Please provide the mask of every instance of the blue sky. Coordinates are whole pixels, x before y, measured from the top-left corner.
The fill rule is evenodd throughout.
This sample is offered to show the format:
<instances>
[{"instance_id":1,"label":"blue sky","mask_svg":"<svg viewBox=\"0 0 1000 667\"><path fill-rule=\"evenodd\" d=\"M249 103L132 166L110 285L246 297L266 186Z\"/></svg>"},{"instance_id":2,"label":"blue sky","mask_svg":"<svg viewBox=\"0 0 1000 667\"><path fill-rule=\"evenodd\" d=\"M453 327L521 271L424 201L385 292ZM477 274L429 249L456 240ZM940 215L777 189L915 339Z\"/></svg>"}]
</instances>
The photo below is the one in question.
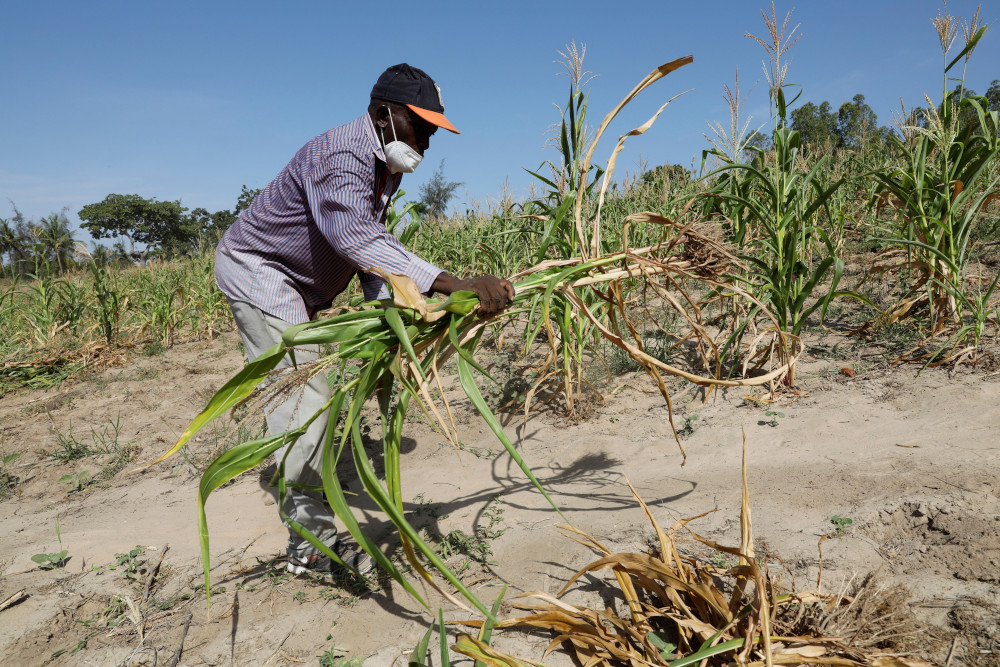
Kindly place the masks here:
<instances>
[{"instance_id":1,"label":"blue sky","mask_svg":"<svg viewBox=\"0 0 1000 667\"><path fill-rule=\"evenodd\" d=\"M363 114L373 82L387 66L404 61L426 70L441 85L447 115L463 134L437 133L420 169L404 178L402 187L414 196L443 159L446 178L464 182L452 210L496 202L505 189L523 199L533 178L524 172L557 155L544 147L546 128L558 119L554 104L564 104L569 90L556 53L572 40L586 47L585 68L597 75L590 84L590 121L595 125L648 72L665 62L691 53L695 62L658 82L627 107L606 134L594 157L604 163L619 135L646 121L662 103L678 92L694 89L673 103L646 135L631 138L618 162L618 175L668 162L690 165L707 145L708 121L728 122L728 109L721 93L739 66L743 93L756 81L745 110L761 123L767 119L766 85L762 73L763 49L743 34L767 35L760 11L770 4L737 0L706 2L430 2L425 3L259 2L66 2L7 0L0 11L0 77L4 98L0 111L0 217L11 217L10 199L29 219L66 209L74 226L78 209L111 193L134 194L215 210L233 207L242 184L263 188L307 139ZM902 97L908 106L923 104L924 92L939 99L943 56L930 21L943 7L938 0L843 0L836 2L775 3L779 20L789 11L802 37L789 53L789 81L803 86L801 102L830 100L834 108L861 92L885 125ZM988 32L968 66L967 85L981 93L1000 75L1000 35ZM953 0L947 6L951 15L971 17L977 3ZM987 6L982 13L987 23L1000 17L1000 9Z\"/></svg>"}]
</instances>

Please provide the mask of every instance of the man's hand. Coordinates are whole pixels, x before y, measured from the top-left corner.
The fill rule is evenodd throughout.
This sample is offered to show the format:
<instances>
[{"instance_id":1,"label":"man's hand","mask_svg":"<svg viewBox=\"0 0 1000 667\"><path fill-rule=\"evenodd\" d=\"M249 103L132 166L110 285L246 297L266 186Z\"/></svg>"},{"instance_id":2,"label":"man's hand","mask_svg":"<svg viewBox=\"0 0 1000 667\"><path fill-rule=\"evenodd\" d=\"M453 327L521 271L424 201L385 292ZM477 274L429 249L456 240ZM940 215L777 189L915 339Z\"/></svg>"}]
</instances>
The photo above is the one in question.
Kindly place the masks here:
<instances>
[{"instance_id":1,"label":"man's hand","mask_svg":"<svg viewBox=\"0 0 1000 667\"><path fill-rule=\"evenodd\" d=\"M514 287L509 281L500 279L490 275L484 275L464 280L456 278L446 273L441 273L437 278L432 286L432 291L444 294L450 294L455 291L466 290L476 293L480 301L479 311L486 316L491 316L501 312L514 297Z\"/></svg>"}]
</instances>

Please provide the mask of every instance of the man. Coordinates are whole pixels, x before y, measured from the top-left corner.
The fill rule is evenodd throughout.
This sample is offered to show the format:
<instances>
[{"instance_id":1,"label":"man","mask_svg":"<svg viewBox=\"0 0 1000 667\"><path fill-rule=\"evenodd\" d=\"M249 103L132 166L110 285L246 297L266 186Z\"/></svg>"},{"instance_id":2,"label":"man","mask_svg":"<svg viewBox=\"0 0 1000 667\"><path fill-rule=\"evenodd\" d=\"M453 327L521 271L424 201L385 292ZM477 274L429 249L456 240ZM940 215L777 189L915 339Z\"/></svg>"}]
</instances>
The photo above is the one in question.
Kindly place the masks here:
<instances>
[{"instance_id":1,"label":"man","mask_svg":"<svg viewBox=\"0 0 1000 667\"><path fill-rule=\"evenodd\" d=\"M511 283L486 275L464 280L452 276L407 251L385 228L386 210L405 173L412 172L428 148L431 136L441 127L459 134L444 114L439 88L425 72L404 63L386 69L373 87L367 113L350 123L333 129L308 141L226 232L216 251L216 280L227 297L250 361L277 343L288 326L308 321L327 308L357 273L366 299L381 298L389 294L382 280L367 270L378 268L412 278L422 292L448 294L457 290L471 290L480 297L480 311L487 315L498 313L515 296ZM309 530L354 569L364 574L374 566L372 559L338 539L334 519L321 491L321 451L326 423L317 419L295 444L278 450L276 460L285 460L285 476L290 485L281 509L284 514ZM331 394L325 376L320 375L267 417L269 431L276 434L296 427L326 403ZM330 570L335 564L290 528L287 569L293 573ZM299 362L318 359L318 345L295 353Z\"/></svg>"}]
</instances>

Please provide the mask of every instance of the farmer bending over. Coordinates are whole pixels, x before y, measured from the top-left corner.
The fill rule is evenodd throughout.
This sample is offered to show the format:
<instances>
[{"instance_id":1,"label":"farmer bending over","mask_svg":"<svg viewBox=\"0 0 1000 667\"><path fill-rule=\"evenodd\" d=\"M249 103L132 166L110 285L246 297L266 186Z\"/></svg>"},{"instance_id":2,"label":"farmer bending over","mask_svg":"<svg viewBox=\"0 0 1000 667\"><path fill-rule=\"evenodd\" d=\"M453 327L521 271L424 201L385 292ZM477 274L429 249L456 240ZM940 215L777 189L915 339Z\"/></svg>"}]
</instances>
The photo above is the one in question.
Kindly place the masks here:
<instances>
[{"instance_id":1,"label":"farmer bending over","mask_svg":"<svg viewBox=\"0 0 1000 667\"><path fill-rule=\"evenodd\" d=\"M382 279L364 270L378 268L410 277L422 292L448 294L461 289L477 293L483 314L498 313L514 296L512 284L488 275L462 280L450 275L409 252L385 227L387 208L403 176L416 168L438 127L459 133L445 116L439 88L425 72L403 63L386 69L373 87L368 111L354 121L332 129L308 141L226 232L216 250L216 280L228 299L250 361L279 342L283 331L292 325L306 322L328 307L356 273L368 301L389 295ZM326 421L317 419L287 453L285 473L289 486L280 510L317 536L350 566L363 574L375 565L368 555L338 538L334 518L321 492L306 487L321 487L321 453ZM277 434L300 425L331 398L326 376L321 374L267 417L269 431ZM329 571L334 564L289 527L287 570L297 574L308 570ZM299 362L319 359L318 345L295 351ZM286 455L288 444L274 455L279 463Z\"/></svg>"}]
</instances>

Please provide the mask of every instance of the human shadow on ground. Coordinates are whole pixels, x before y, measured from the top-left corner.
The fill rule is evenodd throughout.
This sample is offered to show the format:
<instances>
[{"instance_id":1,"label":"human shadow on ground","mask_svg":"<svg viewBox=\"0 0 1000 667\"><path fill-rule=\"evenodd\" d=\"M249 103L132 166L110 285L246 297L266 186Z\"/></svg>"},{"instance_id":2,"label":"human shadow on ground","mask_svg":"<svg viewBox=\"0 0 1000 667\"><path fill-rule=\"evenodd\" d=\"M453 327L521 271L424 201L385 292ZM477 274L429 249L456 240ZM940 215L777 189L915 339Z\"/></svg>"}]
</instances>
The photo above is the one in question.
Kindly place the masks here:
<instances>
[{"instance_id":1,"label":"human shadow on ground","mask_svg":"<svg viewBox=\"0 0 1000 667\"><path fill-rule=\"evenodd\" d=\"M474 558L482 570L502 581L506 581L491 565L490 530L494 517L489 516L499 498L503 508L539 515L539 522L565 523L541 496L517 464L504 450L490 461L492 485L442 500L418 496L402 502L405 519L440 553L450 548L452 559ZM617 512L623 510L639 510L638 504L630 493L619 468L622 462L606 452L584 454L570 463L553 462L544 467L531 468L537 479L570 522L575 512ZM404 562L398 530L372 499L365 492L353 464L339 466L338 475L345 491L357 493L349 497L349 502L362 531L392 557ZM393 599L394 592L389 575L382 573L381 585L371 598L392 615L403 618L420 618L421 614L408 610ZM449 547L446 541L454 538L455 531L444 528L441 523L447 516L473 508L472 532L459 535ZM643 498L651 508L674 502L693 492L698 484L694 480L669 478L684 487L673 494ZM380 442L366 438L366 451L373 462L377 462L376 474L384 480ZM265 470L261 476L261 485L265 488L274 471ZM473 553L462 550L463 544L481 547L481 552ZM417 442L405 437L403 445L411 450ZM516 498L521 491L534 492L522 500ZM267 488L277 504L277 489ZM559 566L572 573L571 568ZM265 576L262 570L256 577Z\"/></svg>"}]
</instances>

